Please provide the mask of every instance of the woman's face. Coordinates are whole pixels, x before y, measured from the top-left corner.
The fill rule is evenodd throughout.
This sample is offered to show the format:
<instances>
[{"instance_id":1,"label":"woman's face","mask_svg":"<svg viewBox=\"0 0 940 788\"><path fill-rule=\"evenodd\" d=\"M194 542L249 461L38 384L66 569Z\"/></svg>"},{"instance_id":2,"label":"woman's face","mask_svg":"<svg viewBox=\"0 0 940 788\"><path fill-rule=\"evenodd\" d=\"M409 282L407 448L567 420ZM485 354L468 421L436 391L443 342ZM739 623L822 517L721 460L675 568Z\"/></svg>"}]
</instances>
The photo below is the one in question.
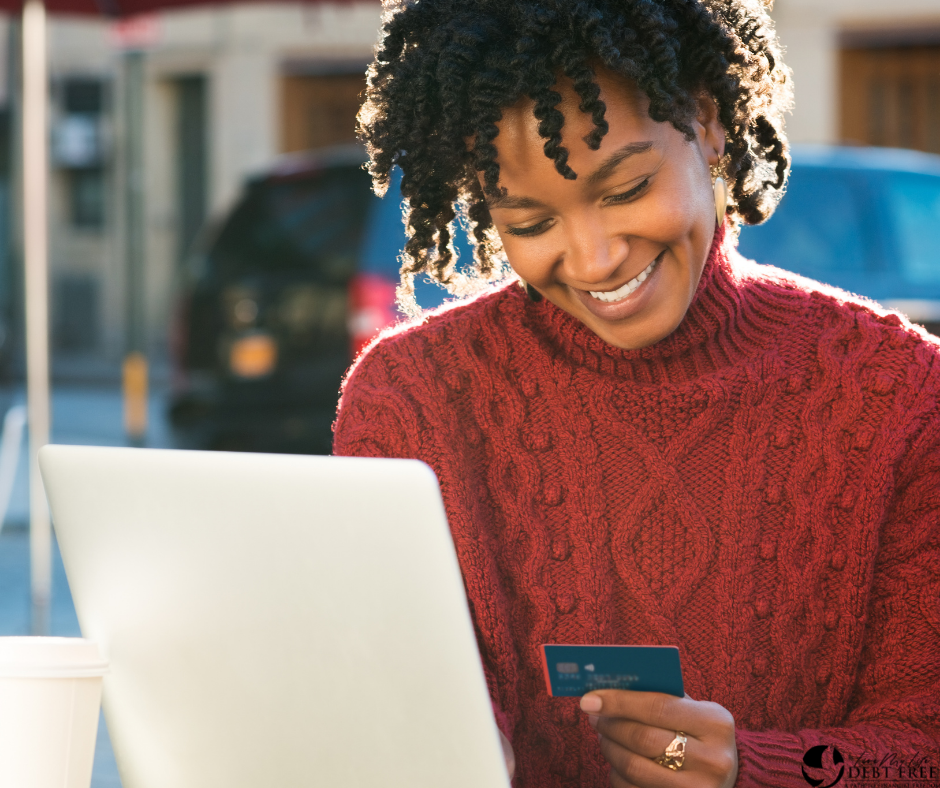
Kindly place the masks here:
<instances>
[{"instance_id":1,"label":"woman's face","mask_svg":"<svg viewBox=\"0 0 940 788\"><path fill-rule=\"evenodd\" d=\"M610 128L599 149L593 152L582 139L594 129L590 116L579 110L580 99L569 81L562 81L554 88L564 97L559 108L566 118L562 133L577 180L565 180L545 154L531 100L525 99L504 111L496 141L504 197L486 199L513 271L553 303L580 320L605 341L624 350L648 346L670 335L684 318L697 287L717 226L709 165L716 165L724 151L724 136L713 101L704 99L693 127L697 137L691 143L669 123L655 123L646 112L647 100L630 82L602 69L596 75Z\"/></svg>"}]
</instances>

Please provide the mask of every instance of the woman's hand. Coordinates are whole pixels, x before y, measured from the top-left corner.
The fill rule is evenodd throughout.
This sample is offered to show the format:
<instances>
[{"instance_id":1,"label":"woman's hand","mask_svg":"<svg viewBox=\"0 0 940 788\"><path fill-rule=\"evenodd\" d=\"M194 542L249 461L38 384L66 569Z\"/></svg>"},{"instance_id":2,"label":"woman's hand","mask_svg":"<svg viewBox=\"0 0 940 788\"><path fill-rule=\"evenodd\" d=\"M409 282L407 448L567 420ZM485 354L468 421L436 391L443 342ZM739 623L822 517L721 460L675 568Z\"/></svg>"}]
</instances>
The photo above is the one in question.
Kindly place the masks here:
<instances>
[{"instance_id":1,"label":"woman's hand","mask_svg":"<svg viewBox=\"0 0 940 788\"><path fill-rule=\"evenodd\" d=\"M602 753L611 766L611 783L614 788L732 788L736 780L738 768L734 720L730 712L716 703L695 701L688 697L680 698L668 694L622 690L603 690L587 694L581 700L581 707L599 733ZM684 761L680 770L674 771L657 763L655 759L662 755L680 730L687 736Z\"/></svg>"}]
</instances>

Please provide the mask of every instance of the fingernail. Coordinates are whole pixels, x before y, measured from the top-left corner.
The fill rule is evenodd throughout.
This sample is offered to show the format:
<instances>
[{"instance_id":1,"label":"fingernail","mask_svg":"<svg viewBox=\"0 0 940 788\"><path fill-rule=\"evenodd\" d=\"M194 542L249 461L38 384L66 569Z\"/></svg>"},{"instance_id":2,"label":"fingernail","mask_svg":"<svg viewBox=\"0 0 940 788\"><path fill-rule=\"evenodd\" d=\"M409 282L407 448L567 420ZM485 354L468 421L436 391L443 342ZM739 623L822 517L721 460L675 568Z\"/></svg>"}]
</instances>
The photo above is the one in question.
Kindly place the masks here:
<instances>
[{"instance_id":1,"label":"fingernail","mask_svg":"<svg viewBox=\"0 0 940 788\"><path fill-rule=\"evenodd\" d=\"M589 724L596 729L597 727L599 718L598 717L593 715L589 715L588 718Z\"/></svg>"},{"instance_id":2,"label":"fingernail","mask_svg":"<svg viewBox=\"0 0 940 788\"><path fill-rule=\"evenodd\" d=\"M580 705L581 709L586 712L597 712L601 710L602 706L602 701L600 697L595 695L586 695L581 698Z\"/></svg>"}]
</instances>

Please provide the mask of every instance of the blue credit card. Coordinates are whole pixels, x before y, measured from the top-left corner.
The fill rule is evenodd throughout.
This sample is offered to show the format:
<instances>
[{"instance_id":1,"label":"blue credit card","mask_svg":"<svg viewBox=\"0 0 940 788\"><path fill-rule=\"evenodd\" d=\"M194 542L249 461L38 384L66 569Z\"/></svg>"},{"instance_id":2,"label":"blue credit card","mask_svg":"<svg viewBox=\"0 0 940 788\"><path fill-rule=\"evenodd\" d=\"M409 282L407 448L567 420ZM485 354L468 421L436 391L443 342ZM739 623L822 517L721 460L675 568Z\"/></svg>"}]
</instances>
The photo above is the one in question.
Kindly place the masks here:
<instances>
[{"instance_id":1,"label":"blue credit card","mask_svg":"<svg viewBox=\"0 0 940 788\"><path fill-rule=\"evenodd\" d=\"M669 646L589 645L561 645L547 644L542 646L543 667L549 694L554 697L580 696L597 689L624 689L664 693L684 697L684 690L678 648Z\"/></svg>"}]
</instances>

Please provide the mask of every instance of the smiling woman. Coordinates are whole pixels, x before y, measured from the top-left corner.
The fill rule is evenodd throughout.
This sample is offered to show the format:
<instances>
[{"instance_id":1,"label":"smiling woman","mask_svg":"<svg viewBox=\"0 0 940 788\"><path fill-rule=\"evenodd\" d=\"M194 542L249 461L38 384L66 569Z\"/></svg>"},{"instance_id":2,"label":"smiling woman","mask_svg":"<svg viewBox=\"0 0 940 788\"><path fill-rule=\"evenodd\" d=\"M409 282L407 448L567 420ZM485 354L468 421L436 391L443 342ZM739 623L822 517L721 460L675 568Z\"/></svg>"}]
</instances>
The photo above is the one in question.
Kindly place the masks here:
<instances>
[{"instance_id":1,"label":"smiling woman","mask_svg":"<svg viewBox=\"0 0 940 788\"><path fill-rule=\"evenodd\" d=\"M869 762L940 767L940 455L940 349L935 338L866 300L742 258L736 250L737 226L767 219L785 187L789 161L782 120L791 90L765 2L750 0L410 0L388 5L360 121L378 191L387 187L394 164L401 168L409 238L403 253L401 301L409 302L414 275L427 274L457 291L483 290L387 332L363 352L346 379L335 428L335 454L423 459L437 473L464 577L495 711L516 788L630 786L645 788L802 788L824 782L806 773L824 744L856 769ZM687 696L604 688L575 701L545 692L540 647L555 644L678 646ZM473 265L458 268L452 237L458 225L469 227L475 246Z\"/></svg>"}]
</instances>

